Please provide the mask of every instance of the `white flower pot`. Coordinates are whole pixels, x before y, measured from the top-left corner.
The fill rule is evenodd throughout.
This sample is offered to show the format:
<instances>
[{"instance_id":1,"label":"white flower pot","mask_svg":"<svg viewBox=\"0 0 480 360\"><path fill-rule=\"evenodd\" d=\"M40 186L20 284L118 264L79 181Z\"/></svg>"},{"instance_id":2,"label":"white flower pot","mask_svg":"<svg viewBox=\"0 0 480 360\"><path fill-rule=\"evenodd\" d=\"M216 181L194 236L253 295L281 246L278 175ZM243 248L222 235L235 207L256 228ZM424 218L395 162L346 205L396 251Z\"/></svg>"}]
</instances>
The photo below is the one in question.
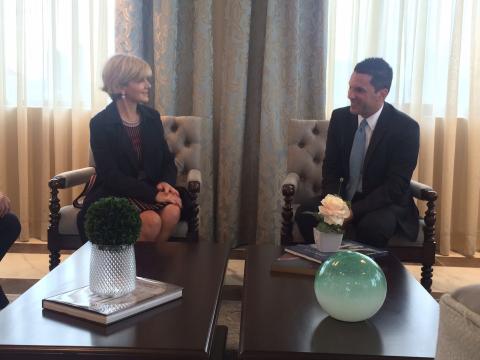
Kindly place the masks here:
<instances>
[{"instance_id":1,"label":"white flower pot","mask_svg":"<svg viewBox=\"0 0 480 360\"><path fill-rule=\"evenodd\" d=\"M334 233L329 233L321 232L314 227L314 238L316 246L319 251L326 252L335 252L339 250L342 240L344 234Z\"/></svg>"}]
</instances>

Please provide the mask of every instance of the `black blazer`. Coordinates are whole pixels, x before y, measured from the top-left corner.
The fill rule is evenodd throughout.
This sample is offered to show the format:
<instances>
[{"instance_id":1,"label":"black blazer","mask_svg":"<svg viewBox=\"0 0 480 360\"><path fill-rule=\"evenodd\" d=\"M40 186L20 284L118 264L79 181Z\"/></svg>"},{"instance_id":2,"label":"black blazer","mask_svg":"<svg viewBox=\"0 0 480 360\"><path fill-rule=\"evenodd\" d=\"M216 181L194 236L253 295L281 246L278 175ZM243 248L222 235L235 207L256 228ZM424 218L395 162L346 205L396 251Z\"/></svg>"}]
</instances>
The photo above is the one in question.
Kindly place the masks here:
<instances>
[{"instance_id":1,"label":"black blazer","mask_svg":"<svg viewBox=\"0 0 480 360\"><path fill-rule=\"evenodd\" d=\"M410 181L417 162L419 147L419 128L418 123L407 115L395 109L392 105L385 103L373 133L364 159L362 183L362 191L364 198L352 204L352 210L355 218L359 218L366 213L392 205L396 205L399 210L398 222L409 237L416 238L418 230L418 210L415 205L410 190ZM355 132L358 126L358 116L350 113L349 107L333 110L328 132L325 157L322 170L323 174L322 186L323 194L335 194L341 189L340 195L344 195L349 178L349 160Z\"/></svg>"},{"instance_id":2,"label":"black blazer","mask_svg":"<svg viewBox=\"0 0 480 360\"><path fill-rule=\"evenodd\" d=\"M174 161L174 156L170 151L164 137L164 132L159 113L153 109L140 105L138 107L141 119L140 129L142 145L142 164L138 159L130 139L127 134L114 101L90 121L90 143L96 166L97 178L92 189L86 196L84 203L84 209L101 197L110 196L131 197L147 203L155 203L155 197L157 193L156 186L160 181L175 185L177 171Z\"/></svg>"}]
</instances>

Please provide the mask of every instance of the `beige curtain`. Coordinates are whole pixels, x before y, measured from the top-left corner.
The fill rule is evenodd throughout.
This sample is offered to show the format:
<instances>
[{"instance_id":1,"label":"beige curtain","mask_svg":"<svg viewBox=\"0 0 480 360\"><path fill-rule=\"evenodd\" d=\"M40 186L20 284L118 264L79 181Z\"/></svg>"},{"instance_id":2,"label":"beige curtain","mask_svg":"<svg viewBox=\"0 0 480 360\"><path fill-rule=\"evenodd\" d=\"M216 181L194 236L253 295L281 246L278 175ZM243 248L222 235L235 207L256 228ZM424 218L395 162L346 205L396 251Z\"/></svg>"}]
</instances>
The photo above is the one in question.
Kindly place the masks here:
<instances>
[{"instance_id":1,"label":"beige curtain","mask_svg":"<svg viewBox=\"0 0 480 360\"><path fill-rule=\"evenodd\" d=\"M327 115L334 108L348 104L346 96L348 80L355 63L367 57L378 56L385 58L393 67L394 79L388 101L409 114L419 122L421 129L421 148L415 177L420 181L431 185L439 194L437 213L437 237L440 253L447 255L451 249L472 256L480 247L480 210L480 104L478 100L480 93L480 7L479 1L459 0L425 1L421 0L388 1L384 0L330 0L329 5L327 80Z\"/></svg>"},{"instance_id":2,"label":"beige curtain","mask_svg":"<svg viewBox=\"0 0 480 360\"><path fill-rule=\"evenodd\" d=\"M7 193L12 201L12 210L19 216L22 227L21 239L37 238L45 240L48 222L49 179L56 173L88 165L88 125L90 116L106 104L107 99L99 90L101 83L100 72L105 60L113 50L113 22L114 2L106 0L95 2L56 0L46 1L28 0L0 1L0 191ZM66 192L61 196L64 203L72 201L72 191Z\"/></svg>"},{"instance_id":3,"label":"beige curtain","mask_svg":"<svg viewBox=\"0 0 480 360\"><path fill-rule=\"evenodd\" d=\"M117 0L116 25L116 49L120 52L136 53L150 61L154 68L155 107L164 115L195 115L204 117L202 140L202 167L203 183L201 203L201 235L203 239L235 244L261 242L277 243L280 236L281 192L280 187L286 171L286 126L289 118L321 118L324 113L324 70L325 48L324 11L325 1L293 0L222 1L210 0L187 1L183 0L149 1Z\"/></svg>"}]
</instances>

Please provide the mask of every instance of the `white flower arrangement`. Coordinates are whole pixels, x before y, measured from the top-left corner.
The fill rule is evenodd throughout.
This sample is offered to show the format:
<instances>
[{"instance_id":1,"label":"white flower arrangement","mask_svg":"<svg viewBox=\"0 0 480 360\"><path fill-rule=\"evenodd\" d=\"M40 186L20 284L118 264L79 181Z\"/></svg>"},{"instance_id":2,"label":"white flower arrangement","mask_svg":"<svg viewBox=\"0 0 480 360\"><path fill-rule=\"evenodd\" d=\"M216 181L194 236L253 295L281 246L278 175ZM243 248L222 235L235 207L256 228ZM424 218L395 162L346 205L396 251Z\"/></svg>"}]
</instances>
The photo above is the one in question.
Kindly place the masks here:
<instances>
[{"instance_id":1,"label":"white flower arrangement","mask_svg":"<svg viewBox=\"0 0 480 360\"><path fill-rule=\"evenodd\" d=\"M320 231L326 233L344 233L343 225L345 220L350 217L351 211L348 203L338 196L337 195L328 194L321 202L321 204L318 208L318 213L309 213L316 217L319 222L316 228Z\"/></svg>"}]
</instances>

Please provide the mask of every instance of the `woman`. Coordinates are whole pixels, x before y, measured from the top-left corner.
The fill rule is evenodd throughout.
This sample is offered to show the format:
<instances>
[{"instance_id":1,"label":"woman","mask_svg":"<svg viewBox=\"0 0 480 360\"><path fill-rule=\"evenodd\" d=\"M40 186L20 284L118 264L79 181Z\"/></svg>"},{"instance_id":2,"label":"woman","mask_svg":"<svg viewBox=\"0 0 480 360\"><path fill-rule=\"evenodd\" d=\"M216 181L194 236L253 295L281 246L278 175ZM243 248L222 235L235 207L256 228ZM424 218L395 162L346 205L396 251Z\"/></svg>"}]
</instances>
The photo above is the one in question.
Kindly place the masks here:
<instances>
[{"instance_id":1,"label":"woman","mask_svg":"<svg viewBox=\"0 0 480 360\"><path fill-rule=\"evenodd\" d=\"M113 101L90 121L90 143L96 166L97 175L91 190L87 193L82 210L78 218L78 224L82 241L86 241L84 230L84 217L90 204L103 197L110 196L127 197L139 212L142 223L140 237L140 241L167 241L180 218L187 218L191 209L191 202L185 189L174 189L177 171L173 157L164 138L164 133L159 113L141 104L148 103L150 84L148 80L152 74L150 66L143 60L131 55L118 54L110 58L105 65L102 75L104 85L103 90L109 94Z\"/></svg>"}]
</instances>

